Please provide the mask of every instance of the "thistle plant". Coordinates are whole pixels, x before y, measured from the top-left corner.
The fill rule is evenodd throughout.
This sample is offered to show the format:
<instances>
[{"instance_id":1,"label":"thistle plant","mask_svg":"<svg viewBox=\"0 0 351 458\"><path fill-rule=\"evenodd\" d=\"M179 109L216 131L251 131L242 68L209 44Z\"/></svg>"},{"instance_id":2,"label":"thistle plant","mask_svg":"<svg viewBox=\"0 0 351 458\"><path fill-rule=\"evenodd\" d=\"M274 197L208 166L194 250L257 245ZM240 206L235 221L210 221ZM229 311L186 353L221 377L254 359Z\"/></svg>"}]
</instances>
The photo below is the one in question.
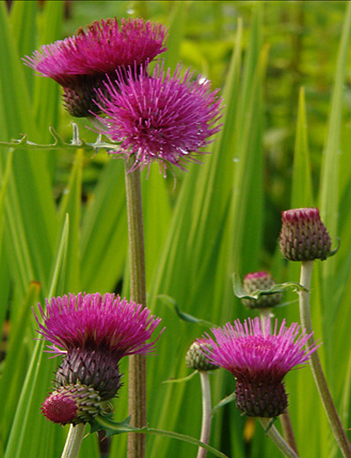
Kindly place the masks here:
<instances>
[{"instance_id":1,"label":"thistle plant","mask_svg":"<svg viewBox=\"0 0 351 458\"><path fill-rule=\"evenodd\" d=\"M210 143L209 137L217 133L220 127L216 125L221 115L221 100L217 96L217 91L212 92L209 81L202 83L200 76L194 81L190 81L193 74L188 71L181 78L179 65L173 76L158 65L151 76L141 67L137 80L133 79L133 69L125 72L124 84L120 83L122 71L117 71L117 80L109 78L105 86L106 97L101 89L97 90L102 103L97 102L103 116L95 116L101 126L98 131L112 140L121 142L116 153L125 158L125 172L128 224L130 277L130 297L141 304L146 304L144 242L142 200L140 177L140 170L154 162L159 162L160 168L164 173L168 164L184 168L183 164L189 161L198 162L193 156L200 153L199 149L206 146ZM144 426L146 421L146 365L144 356L131 358L129 373L129 390L130 412L135 426ZM142 437L131 436L129 449L130 457L143 457L145 453L145 443Z\"/></svg>"},{"instance_id":2,"label":"thistle plant","mask_svg":"<svg viewBox=\"0 0 351 458\"><path fill-rule=\"evenodd\" d=\"M46 301L46 311L39 305L40 318L36 315L39 328L37 332L52 344L46 350L56 356L63 356L63 360L56 372L55 389L42 405L42 411L46 418L56 423L78 425L84 429L84 425L104 409L104 402L110 400L116 396L121 386L120 361L123 357L138 354L146 354L153 350L156 342L146 343L162 320L151 315L148 309L113 294L80 294L53 298ZM79 451L79 444L73 449Z\"/></svg>"},{"instance_id":3,"label":"thistle plant","mask_svg":"<svg viewBox=\"0 0 351 458\"><path fill-rule=\"evenodd\" d=\"M308 266L316 259L324 261L313 289L316 323L325 325L325 363L331 372L326 374L346 429L349 411L348 342L350 263L350 214L347 197L350 174L348 131L343 119L351 24L351 7L345 2L328 2L321 8L296 1L289 10L283 2L159 2L115 2L115 14L134 14L139 8L170 26L170 52L161 60L166 49L167 27L144 19L103 19L78 29L76 34L58 41L81 16L90 20L92 2L75 2L70 21L61 28L64 1L49 2L2 2L0 9L1 37L0 98L1 140L0 169L0 246L1 272L0 316L1 350L0 383L0 454L5 457L56 456L63 443L62 425L71 425L63 457L76 456L84 434L81 451L85 458L100 456L95 433L104 429L106 435L128 433L129 458L143 458L145 445L131 445L132 440L144 444L145 435L157 433L150 425L170 425L173 432L157 430L161 436L185 440L197 448L192 454L226 457L208 446L208 424L203 423L200 442L175 431L198 433L200 413L200 383L191 386L197 396L190 396L177 385L160 384L173 376L185 348L194 328L236 319L236 308L228 283L233 270L250 272L261 262L284 279L287 262L278 274L279 259L271 256L274 240L268 241L268 234L279 232L273 215L276 205L286 209L287 191L293 179L291 202L300 207L318 201L330 234L342 238L341 253L331 263L326 259L331 254L330 237L317 220L316 209L305 208L286 213L286 231L281 235L284 257L302 263L300 302L303 311L301 327L310 335L307 309L309 294ZM80 337L71 344L50 341L52 360L42 356L42 341L33 345L31 306L45 298L64 294L69 291L117 291L130 285L129 304L141 304L140 314L147 306L166 321L167 330L158 347L158 357L148 358L148 416L145 411L144 354L125 354L120 361L111 345L91 349ZM291 395L285 400L281 386L270 391L264 399L279 398L273 408L259 405L270 416L289 403L301 456L331 456L338 452L327 431L326 419L319 413L318 394L304 370L282 379L281 384ZM240 458L258 450L262 457L280 455L247 427L255 424L254 420L220 407L234 398L231 394L216 406L213 438L226 455ZM210 381L214 401L225 395L224 371L207 359L202 340L193 345L187 363L198 371L203 394L203 420L212 418L210 392L203 381ZM249 336L234 327L236 337L266 339L265 320L279 304L270 302L282 295L277 290L246 301L247 313L261 315L261 321ZM100 133L96 142L86 143L75 128L72 143L58 127L68 116L59 109L57 94L48 78L58 83L69 115L85 118L90 130ZM148 455L169 458L192 455L166 438L148 442ZM116 417L127 411L127 379L118 368L125 355L130 359L130 412L133 424L112 422L110 401L117 405ZM269 288L270 276L258 271L244 278L246 295ZM272 435L286 455L296 457L279 435L271 417L259 417L267 434ZM124 162L127 182L130 262L126 261L125 205L120 173ZM189 173L178 180L176 192L172 193L170 183L153 174L153 167L164 175L189 169ZM160 295L176 298L183 311L174 315L157 301ZM238 403L257 415L252 396L260 394L257 389L246 399L238 383ZM148 296L146 296L143 239L144 224L149 245ZM308 112L312 127L307 128L303 87L296 111L295 97L299 84L307 84ZM126 456L126 443L120 436L111 443L110 456ZM290 167L292 118L298 112L294 167ZM219 126L221 111L219 93L210 87L224 87L224 129ZM350 456L346 434L335 432L344 455ZM44 304L37 318L45 339L47 313ZM310 190L310 167L320 189L313 199ZM61 323L55 335L70 327L70 319L60 321L56 312L51 315ZM284 17L284 32L274 30L276 17ZM296 313L293 307L277 309L280 316ZM139 173L148 172L141 197ZM334 89L329 110L325 103L333 83ZM315 350L309 356L313 367L318 357ZM142 196L147 207L143 218L140 204ZM48 144L48 123L55 142ZM177 50L185 62L176 66ZM330 72L338 55L334 80ZM311 64L301 67L301 54ZM314 347L310 336L304 352ZM341 32L339 54L334 48ZM310 164L307 136L313 153ZM332 426L338 425L329 407ZM32 78L30 68L43 77ZM45 381L53 379L49 394ZM107 150L108 158L101 158L101 149ZM53 377L51 365L59 361ZM279 326L270 339L279 337ZM73 163L69 181L65 176ZM245 16L245 30L239 16ZM190 61L196 73L186 67ZM19 61L24 54L26 67ZM204 319L191 320L201 314Z\"/></svg>"},{"instance_id":4,"label":"thistle plant","mask_svg":"<svg viewBox=\"0 0 351 458\"><path fill-rule=\"evenodd\" d=\"M150 60L164 51L165 28L161 25L146 23L141 19L120 21L110 19L89 25L86 32L81 28L75 36L43 47L24 62L45 76L51 77L63 86L65 105L71 115L81 117L95 115L100 127L100 133L121 144L118 149L125 155L130 273L130 298L139 304L146 305L144 240L140 175L139 167L143 168L152 161L160 161L163 171L167 162L184 169L183 163L189 161L197 162L192 155L201 154L200 149L211 143L208 139L221 128L216 125L220 117L220 100L217 96L217 91L211 92L209 81L202 82L200 76L192 82L193 73L188 70L182 78L180 64L173 76L158 65L152 75L147 74ZM146 425L146 359L141 354L130 357L129 378L129 408L133 425L140 427ZM145 437L132 434L129 438L128 456L142 458L145 454ZM71 367L71 362L66 358L67 367L62 368L64 380ZM76 383L74 374L71 383Z\"/></svg>"},{"instance_id":5,"label":"thistle plant","mask_svg":"<svg viewBox=\"0 0 351 458\"><path fill-rule=\"evenodd\" d=\"M210 363L224 368L233 374L236 380L235 401L238 408L242 413L248 416L257 417L266 428L269 424L266 419L273 419L284 413L288 405L287 394L282 380L288 372L295 367L306 364L311 356L318 349L316 343L309 344L304 348L312 334L306 334L297 323L293 323L290 327L286 327L284 319L279 329L277 319L274 324L274 332L270 333L271 322L270 318L265 318L262 325L260 317L252 319L245 320L243 324L238 319L234 324L228 323L222 328L211 328L214 338L206 333L199 342ZM271 431L271 437L286 456L293 457L297 456L294 451L275 431Z\"/></svg>"},{"instance_id":6,"label":"thistle plant","mask_svg":"<svg viewBox=\"0 0 351 458\"><path fill-rule=\"evenodd\" d=\"M299 291L299 301L301 322L304 327L310 334L306 345L314 345L314 341L312 333L312 326L310 310L310 289L312 273L312 269L314 260L326 260L331 253L331 240L326 228L320 218L319 210L315 208L303 208L290 210L282 212L282 226L280 236L280 248L283 256L292 261L301 261L300 285L304 288ZM311 366L315 381L324 407L333 432L342 453L344 457L351 457L351 446L333 402L323 371L321 363L316 351L311 357Z\"/></svg>"}]
</instances>

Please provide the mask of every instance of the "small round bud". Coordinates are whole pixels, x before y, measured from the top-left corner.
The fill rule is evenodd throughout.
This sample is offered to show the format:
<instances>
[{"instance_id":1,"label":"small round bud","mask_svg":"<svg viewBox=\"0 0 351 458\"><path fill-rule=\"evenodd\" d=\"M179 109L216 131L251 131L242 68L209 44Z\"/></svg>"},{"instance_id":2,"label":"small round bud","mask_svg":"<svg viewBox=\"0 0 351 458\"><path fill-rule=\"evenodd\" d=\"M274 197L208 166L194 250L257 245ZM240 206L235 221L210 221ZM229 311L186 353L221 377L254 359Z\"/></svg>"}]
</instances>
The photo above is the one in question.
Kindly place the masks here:
<instances>
[{"instance_id":1,"label":"small round bud","mask_svg":"<svg viewBox=\"0 0 351 458\"><path fill-rule=\"evenodd\" d=\"M103 410L101 398L98 392L93 389L93 388L78 384L74 385L62 386L49 395L49 396L44 402L41 407L42 412L47 419L55 423L59 423L63 425L70 423L75 425L81 423L85 423L91 420L99 413Z\"/></svg>"},{"instance_id":2,"label":"small round bud","mask_svg":"<svg viewBox=\"0 0 351 458\"><path fill-rule=\"evenodd\" d=\"M318 208L302 208L300 209L294 209L282 212L282 227L280 235L280 249L284 257L292 261L309 261L317 259L325 260L328 256L331 250L331 239L325 227L321 221Z\"/></svg>"},{"instance_id":3,"label":"small round bud","mask_svg":"<svg viewBox=\"0 0 351 458\"><path fill-rule=\"evenodd\" d=\"M271 276L271 275L263 271L252 273L247 274L244 278L243 285L243 290L245 294L249 295L255 291L262 290L269 290L276 284ZM282 297L282 293L277 293L267 295L263 295L258 299L242 299L243 305L251 309L260 308L271 308L281 303Z\"/></svg>"},{"instance_id":4,"label":"small round bud","mask_svg":"<svg viewBox=\"0 0 351 458\"><path fill-rule=\"evenodd\" d=\"M208 371L218 369L218 366L211 364L204 352L208 346L207 345L201 346L199 343L195 342L190 346L186 355L186 365L191 368L195 370L202 371Z\"/></svg>"}]
</instances>

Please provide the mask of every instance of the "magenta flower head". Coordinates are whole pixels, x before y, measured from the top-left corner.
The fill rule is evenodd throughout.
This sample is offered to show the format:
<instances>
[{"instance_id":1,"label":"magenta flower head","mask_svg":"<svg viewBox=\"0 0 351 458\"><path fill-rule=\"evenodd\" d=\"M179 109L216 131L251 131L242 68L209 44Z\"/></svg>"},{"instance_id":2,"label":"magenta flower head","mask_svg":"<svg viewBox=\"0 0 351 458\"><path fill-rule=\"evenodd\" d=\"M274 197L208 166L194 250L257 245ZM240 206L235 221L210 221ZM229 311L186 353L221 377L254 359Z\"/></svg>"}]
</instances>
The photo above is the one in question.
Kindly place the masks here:
<instances>
[{"instance_id":1,"label":"magenta flower head","mask_svg":"<svg viewBox=\"0 0 351 458\"><path fill-rule=\"evenodd\" d=\"M134 354L144 354L154 350L155 342L147 343L161 320L152 316L147 308L117 297L112 294L81 294L53 298L47 302L46 312L39 306L40 314L43 320L43 325L36 316L39 327L38 333L50 342L49 351L55 355L64 355L63 360L56 374L56 387L79 384L93 388L100 396L103 401L113 398L120 387L120 381L119 362L122 357Z\"/></svg>"},{"instance_id":2,"label":"magenta flower head","mask_svg":"<svg viewBox=\"0 0 351 458\"><path fill-rule=\"evenodd\" d=\"M310 354L315 351L318 345L314 344L303 350L311 334L300 333L300 326L294 322L290 327L286 327L284 319L278 331L277 319L275 323L274 332L270 334L271 319L266 318L262 327L260 319L256 318L245 320L243 325L239 320L234 322L234 326L228 322L223 328L211 329L214 339L207 334L204 338L207 345L205 352L210 362L226 369L233 374L237 382L235 394L236 398L236 404L239 410L249 416L274 418L283 413L288 405L283 379L288 372L296 366L306 363Z\"/></svg>"},{"instance_id":3,"label":"magenta flower head","mask_svg":"<svg viewBox=\"0 0 351 458\"><path fill-rule=\"evenodd\" d=\"M117 72L117 79L110 78L104 92L101 88L98 92L102 105L98 106L107 117L98 117L99 121L106 126L100 131L121 144L118 151L113 154L136 157L132 170L140 166L143 168L153 161L159 162L161 169L165 170L167 163L172 164L184 170L185 164L189 162L201 162L195 158L204 154L201 149L213 142L209 138L219 131L220 127L217 122L221 116L221 101L217 96L217 91L211 91L210 82L199 76L194 80L194 74L188 70L181 76L182 68L179 64L173 75L161 65L157 65L152 76L146 74L145 70L140 70L141 74L136 80L133 76L135 69L124 73L125 84L119 84L121 78L121 72Z\"/></svg>"},{"instance_id":4,"label":"magenta flower head","mask_svg":"<svg viewBox=\"0 0 351 458\"><path fill-rule=\"evenodd\" d=\"M256 291L263 290L269 290L276 284L271 275L263 271L258 272L250 273L244 277L243 286L243 292L248 295ZM261 296L257 299L253 299L243 298L242 303L247 307L252 309L259 308L271 308L281 303L282 297L282 293L279 292L275 293Z\"/></svg>"},{"instance_id":5,"label":"magenta flower head","mask_svg":"<svg viewBox=\"0 0 351 458\"><path fill-rule=\"evenodd\" d=\"M118 68L144 64L166 50L163 44L166 37L166 31L164 26L141 19L123 19L119 21L115 18L95 22L84 30L80 28L75 35L48 45L44 45L31 56L24 59L25 64L37 71L42 75L53 79L64 88L64 100L66 107L72 116L79 117L91 116L91 111L97 111L97 105L91 101L96 98L95 88L101 87L106 74L112 74Z\"/></svg>"},{"instance_id":6,"label":"magenta flower head","mask_svg":"<svg viewBox=\"0 0 351 458\"><path fill-rule=\"evenodd\" d=\"M301 208L299 209L294 209L282 212L282 226L280 236L280 249L284 257L292 261L311 261L317 259L325 260L331 252L331 240L327 231L320 218L319 210L316 208Z\"/></svg>"}]
</instances>

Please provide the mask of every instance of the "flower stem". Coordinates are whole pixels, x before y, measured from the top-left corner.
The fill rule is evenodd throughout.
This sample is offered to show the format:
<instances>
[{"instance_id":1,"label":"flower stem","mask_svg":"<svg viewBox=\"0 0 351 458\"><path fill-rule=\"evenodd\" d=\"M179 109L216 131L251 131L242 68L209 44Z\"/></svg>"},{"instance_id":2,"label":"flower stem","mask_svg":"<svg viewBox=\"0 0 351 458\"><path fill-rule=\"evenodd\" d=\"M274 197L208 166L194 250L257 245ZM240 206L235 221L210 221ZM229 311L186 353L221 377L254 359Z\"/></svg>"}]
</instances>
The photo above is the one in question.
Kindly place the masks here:
<instances>
[{"instance_id":1,"label":"flower stem","mask_svg":"<svg viewBox=\"0 0 351 458\"><path fill-rule=\"evenodd\" d=\"M133 159L127 158L125 164L125 172L128 226L129 246L130 280L130 299L138 304L146 305L145 266L144 239L143 228L142 201L140 175L139 168L131 172L129 172L133 164ZM129 357L129 413L131 416L131 425L139 428L145 426L146 422L146 359L145 355L134 355ZM145 454L145 435L128 434L128 458L144 458Z\"/></svg>"},{"instance_id":2,"label":"flower stem","mask_svg":"<svg viewBox=\"0 0 351 458\"><path fill-rule=\"evenodd\" d=\"M76 458L78 455L82 441L84 436L85 424L79 424L75 426L71 425L69 431L64 449L61 458Z\"/></svg>"},{"instance_id":3,"label":"flower stem","mask_svg":"<svg viewBox=\"0 0 351 458\"><path fill-rule=\"evenodd\" d=\"M207 371L199 371L201 383L202 391L202 425L200 441L206 444L210 443L209 442L211 426L211 420L212 416L211 409L211 395L210 386L209 375ZM201 447L199 447L197 458L206 458L207 454L207 450Z\"/></svg>"},{"instance_id":4,"label":"flower stem","mask_svg":"<svg viewBox=\"0 0 351 458\"><path fill-rule=\"evenodd\" d=\"M317 351L315 351L310 356L311 369L324 407L335 438L344 457L351 458L351 446L336 410L329 391ZM307 334L313 332L311 323L309 293L312 273L313 261L306 261L301 264L300 284L305 287L307 291L300 290L299 297L301 323ZM314 339L312 335L306 343L308 347L314 344Z\"/></svg>"},{"instance_id":5,"label":"flower stem","mask_svg":"<svg viewBox=\"0 0 351 458\"><path fill-rule=\"evenodd\" d=\"M287 407L285 411L285 412L279 416L283 432L284 437L286 441L293 450L298 454L298 451L296 442L294 432L291 421L291 418Z\"/></svg>"},{"instance_id":6,"label":"flower stem","mask_svg":"<svg viewBox=\"0 0 351 458\"><path fill-rule=\"evenodd\" d=\"M273 441L286 457L291 458L299 458L299 455L288 445L275 427L275 426L270 424L273 419L267 418L258 417L258 419L265 430L267 436L271 438Z\"/></svg>"}]
</instances>

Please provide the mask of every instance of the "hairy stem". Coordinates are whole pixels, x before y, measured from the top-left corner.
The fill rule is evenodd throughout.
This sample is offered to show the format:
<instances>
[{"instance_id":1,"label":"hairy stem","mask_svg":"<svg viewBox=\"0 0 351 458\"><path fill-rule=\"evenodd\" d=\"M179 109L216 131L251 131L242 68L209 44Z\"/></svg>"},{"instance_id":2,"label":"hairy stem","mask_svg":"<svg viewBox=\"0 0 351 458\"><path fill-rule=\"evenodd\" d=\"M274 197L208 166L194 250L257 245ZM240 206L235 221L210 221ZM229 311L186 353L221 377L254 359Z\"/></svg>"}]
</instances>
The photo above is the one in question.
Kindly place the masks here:
<instances>
[{"instance_id":1,"label":"hairy stem","mask_svg":"<svg viewBox=\"0 0 351 458\"><path fill-rule=\"evenodd\" d=\"M211 426L211 420L212 416L211 409L211 395L210 386L209 375L207 371L199 371L201 381L202 393L202 425L200 441L206 444L210 443L209 442ZM197 458L206 458L207 454L207 450L201 447L200 447L198 451Z\"/></svg>"},{"instance_id":2,"label":"hairy stem","mask_svg":"<svg viewBox=\"0 0 351 458\"><path fill-rule=\"evenodd\" d=\"M315 351L310 356L311 369L326 413L334 435L341 451L344 457L351 458L351 446L336 410L328 388L317 351ZM310 306L309 293L312 273L313 261L306 261L301 264L300 284L305 287L307 291L299 291L299 298L301 323L307 334L313 332L310 313ZM305 345L310 346L314 344L314 339L312 335Z\"/></svg>"},{"instance_id":3,"label":"hairy stem","mask_svg":"<svg viewBox=\"0 0 351 458\"><path fill-rule=\"evenodd\" d=\"M291 458L299 458L299 456L289 445L283 438L275 427L275 426L270 424L273 419L259 417L258 419L265 430L267 436L271 438L273 441L286 457Z\"/></svg>"},{"instance_id":4,"label":"hairy stem","mask_svg":"<svg viewBox=\"0 0 351 458\"><path fill-rule=\"evenodd\" d=\"M279 416L280 421L282 426L283 434L286 441L293 450L298 454L298 451L294 433L289 412L287 407L285 412Z\"/></svg>"},{"instance_id":5,"label":"hairy stem","mask_svg":"<svg viewBox=\"0 0 351 458\"><path fill-rule=\"evenodd\" d=\"M61 458L77 458L81 445L84 436L85 424L79 424L75 426L71 425L69 431Z\"/></svg>"},{"instance_id":6,"label":"hairy stem","mask_svg":"<svg viewBox=\"0 0 351 458\"><path fill-rule=\"evenodd\" d=\"M143 223L141 185L140 180L140 169L129 172L133 164L133 159L126 159L125 165L126 171L125 175L126 185L127 210L128 224L129 248L130 278L130 299L139 304L146 305L145 264ZM134 355L129 357L129 413L131 416L131 425L139 428L145 426L146 422L146 359L145 355ZM128 458L145 458L145 435L141 434L129 434L128 439Z\"/></svg>"}]
</instances>

